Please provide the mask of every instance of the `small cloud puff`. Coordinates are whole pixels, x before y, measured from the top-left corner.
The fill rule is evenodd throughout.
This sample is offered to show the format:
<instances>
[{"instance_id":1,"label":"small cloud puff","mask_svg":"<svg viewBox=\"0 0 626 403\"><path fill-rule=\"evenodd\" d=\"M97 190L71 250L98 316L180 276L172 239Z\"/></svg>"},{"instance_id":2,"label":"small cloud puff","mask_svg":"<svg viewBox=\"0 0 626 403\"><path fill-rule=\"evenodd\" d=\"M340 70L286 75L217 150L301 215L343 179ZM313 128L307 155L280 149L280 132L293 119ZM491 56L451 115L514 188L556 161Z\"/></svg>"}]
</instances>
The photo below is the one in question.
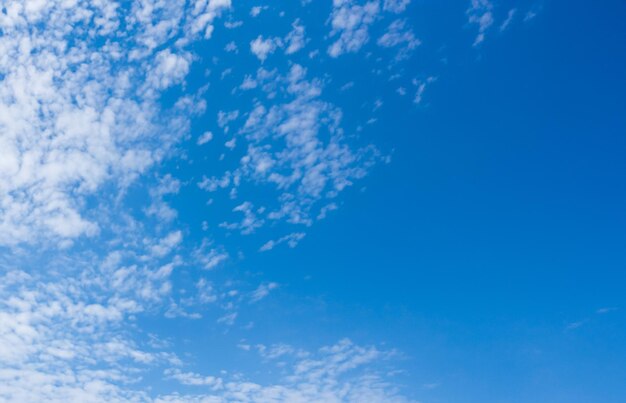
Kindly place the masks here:
<instances>
[{"instance_id":1,"label":"small cloud puff","mask_svg":"<svg viewBox=\"0 0 626 403\"><path fill-rule=\"evenodd\" d=\"M197 145L203 145L209 142L213 139L213 133L210 131L208 131L204 133L197 139Z\"/></svg>"}]
</instances>

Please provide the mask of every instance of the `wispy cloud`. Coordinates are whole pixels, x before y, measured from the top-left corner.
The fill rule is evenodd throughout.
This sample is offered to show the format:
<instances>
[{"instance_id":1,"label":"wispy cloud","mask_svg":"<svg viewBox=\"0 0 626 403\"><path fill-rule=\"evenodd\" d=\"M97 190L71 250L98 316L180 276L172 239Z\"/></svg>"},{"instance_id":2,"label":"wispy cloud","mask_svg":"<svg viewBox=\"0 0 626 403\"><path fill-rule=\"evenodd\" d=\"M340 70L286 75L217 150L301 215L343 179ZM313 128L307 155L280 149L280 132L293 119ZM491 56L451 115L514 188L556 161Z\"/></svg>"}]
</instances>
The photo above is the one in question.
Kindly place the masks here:
<instances>
[{"instance_id":1,"label":"wispy cloud","mask_svg":"<svg viewBox=\"0 0 626 403\"><path fill-rule=\"evenodd\" d=\"M473 43L474 47L480 44L485 40L486 31L494 24L493 5L490 0L471 0L471 4L466 12L468 16L468 23L478 26L478 33Z\"/></svg>"}]
</instances>

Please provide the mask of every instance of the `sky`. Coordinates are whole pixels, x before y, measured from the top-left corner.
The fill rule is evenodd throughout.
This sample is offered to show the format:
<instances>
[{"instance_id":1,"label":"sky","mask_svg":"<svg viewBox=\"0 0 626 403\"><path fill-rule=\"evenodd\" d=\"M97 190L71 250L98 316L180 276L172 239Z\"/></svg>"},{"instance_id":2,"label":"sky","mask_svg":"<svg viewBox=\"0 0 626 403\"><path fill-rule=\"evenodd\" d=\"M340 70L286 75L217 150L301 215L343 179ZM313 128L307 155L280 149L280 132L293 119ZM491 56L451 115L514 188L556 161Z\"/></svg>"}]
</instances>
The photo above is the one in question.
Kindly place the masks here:
<instances>
[{"instance_id":1,"label":"sky","mask_svg":"<svg viewBox=\"0 0 626 403\"><path fill-rule=\"evenodd\" d=\"M236 402L609 403L626 401L626 73L626 5L623 1L491 0L307 0L279 1L193 0L0 0L0 402Z\"/></svg>"}]
</instances>

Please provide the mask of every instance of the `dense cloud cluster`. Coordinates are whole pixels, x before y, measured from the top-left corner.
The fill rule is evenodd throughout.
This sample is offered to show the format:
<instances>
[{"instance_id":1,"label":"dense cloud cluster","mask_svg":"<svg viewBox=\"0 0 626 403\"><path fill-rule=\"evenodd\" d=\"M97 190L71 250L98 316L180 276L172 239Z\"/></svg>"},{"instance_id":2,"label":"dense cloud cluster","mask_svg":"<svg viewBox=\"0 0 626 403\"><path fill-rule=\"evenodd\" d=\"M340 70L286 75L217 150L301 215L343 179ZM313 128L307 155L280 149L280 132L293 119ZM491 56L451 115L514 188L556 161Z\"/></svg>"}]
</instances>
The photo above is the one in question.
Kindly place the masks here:
<instances>
[{"instance_id":1,"label":"dense cloud cluster","mask_svg":"<svg viewBox=\"0 0 626 403\"><path fill-rule=\"evenodd\" d=\"M328 95L340 85L315 62L340 63L366 49L385 55L389 83L404 77L418 105L435 77L419 78L400 65L418 51L420 42L405 14L411 0L333 0L324 5L309 1L296 2L300 8L316 7L323 19L308 22L311 12L288 17L274 5L243 6L229 0L0 0L0 401L273 402L407 402L383 369L397 353L344 340L318 349L279 343L270 346L232 341L262 364L281 370L272 382L256 383L246 374L223 371L205 374L189 370L176 345L144 331L138 322L145 317L179 321L206 320L226 333L240 323L244 307L258 307L284 288L270 279L216 279L212 274L246 255L226 241L253 237L270 228L246 253L271 252L274 248L293 248L307 240L305 230L341 206L341 196L387 158L385 152L358 137L363 125L347 128L345 110ZM219 197L222 209L202 222L202 236L189 236L195 223L182 223L172 200L185 192L207 196L206 209ZM467 21L478 26L477 45L493 23L493 6L488 0L471 0ZM282 22L282 30L251 30L241 37L232 33L271 15ZM227 65L219 75L214 73L225 54L238 58L238 69ZM149 386L154 380L172 382L171 392L153 392ZM224 94L211 92L219 80L222 86L229 76L236 83ZM202 46L219 39L221 54ZM194 153L212 161L192 166ZM236 107L225 106L225 94L240 102ZM207 107L217 109L208 124ZM339 91L349 91L355 84L349 81ZM180 166L193 172L182 179ZM384 102L375 100L374 113ZM397 95L408 91L398 84Z\"/></svg>"},{"instance_id":2,"label":"dense cloud cluster","mask_svg":"<svg viewBox=\"0 0 626 403\"><path fill-rule=\"evenodd\" d=\"M12 1L5 5L0 16L0 78L0 146L3 154L0 160L0 244L9 245L51 238L66 242L82 235L93 236L99 232L98 221L84 210L87 196L93 195L108 182L121 190L162 158L187 128L186 106L183 102L167 112L158 103L160 91L183 82L192 59L183 46L201 33L206 37L210 36L213 19L231 4L230 1L197 1L189 8L184 1L158 2L143 1L127 5L106 1Z\"/></svg>"}]
</instances>

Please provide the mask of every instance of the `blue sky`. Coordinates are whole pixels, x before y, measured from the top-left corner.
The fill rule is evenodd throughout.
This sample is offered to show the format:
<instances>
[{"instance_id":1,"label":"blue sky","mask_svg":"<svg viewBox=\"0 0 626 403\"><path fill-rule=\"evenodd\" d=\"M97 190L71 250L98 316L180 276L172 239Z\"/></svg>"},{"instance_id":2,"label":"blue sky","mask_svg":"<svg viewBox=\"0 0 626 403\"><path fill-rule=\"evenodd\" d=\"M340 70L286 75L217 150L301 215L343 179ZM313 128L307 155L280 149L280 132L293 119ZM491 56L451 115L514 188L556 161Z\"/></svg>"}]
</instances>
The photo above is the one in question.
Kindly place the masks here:
<instances>
[{"instance_id":1,"label":"blue sky","mask_svg":"<svg viewBox=\"0 0 626 403\"><path fill-rule=\"evenodd\" d=\"M0 402L462 402L622 402L626 400L626 298L624 293L626 254L626 52L626 5L620 1L588 2L467 0L443 2L416 0L324 0L280 2L213 0L177 1L0 1Z\"/></svg>"}]
</instances>

